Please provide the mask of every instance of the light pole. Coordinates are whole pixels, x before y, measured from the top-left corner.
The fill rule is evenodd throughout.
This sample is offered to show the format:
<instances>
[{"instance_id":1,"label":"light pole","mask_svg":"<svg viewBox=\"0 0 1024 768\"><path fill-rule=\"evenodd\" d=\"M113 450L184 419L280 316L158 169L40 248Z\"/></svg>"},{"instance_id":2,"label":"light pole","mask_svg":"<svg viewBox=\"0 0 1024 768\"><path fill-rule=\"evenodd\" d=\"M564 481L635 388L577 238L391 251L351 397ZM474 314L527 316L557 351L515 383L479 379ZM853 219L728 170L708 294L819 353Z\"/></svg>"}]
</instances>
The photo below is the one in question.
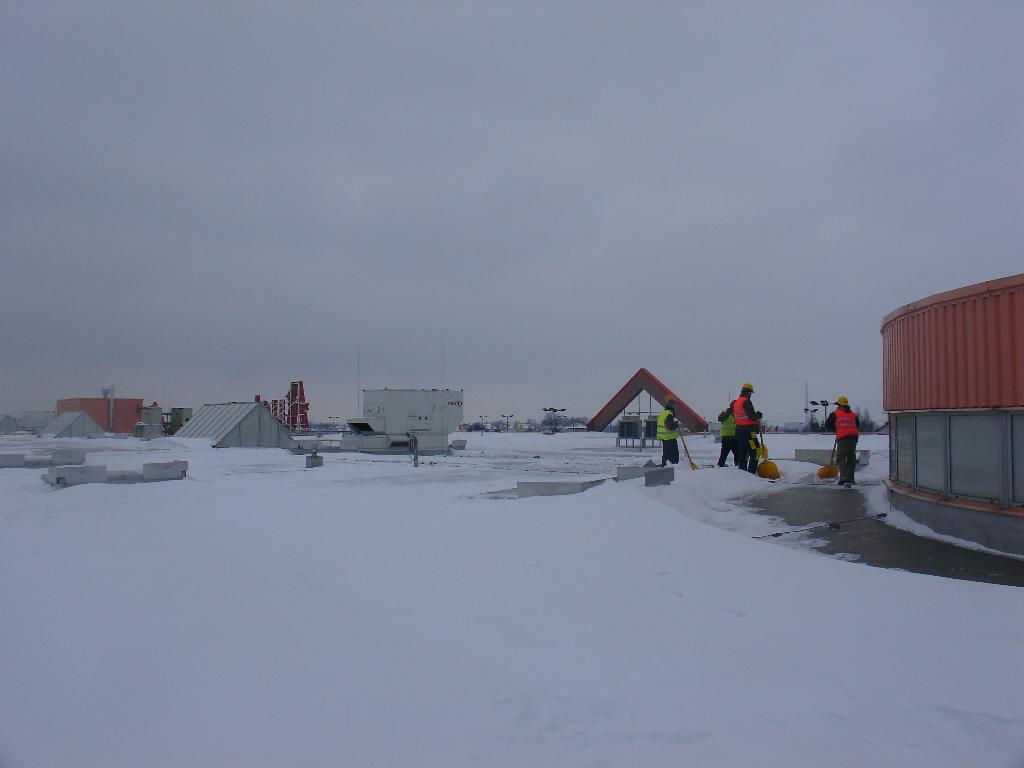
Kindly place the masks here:
<instances>
[{"instance_id":1,"label":"light pole","mask_svg":"<svg viewBox=\"0 0 1024 768\"><path fill-rule=\"evenodd\" d=\"M509 419L513 418L514 414L505 415L503 414L501 415L506 421L506 434L509 430Z\"/></svg>"},{"instance_id":2,"label":"light pole","mask_svg":"<svg viewBox=\"0 0 1024 768\"><path fill-rule=\"evenodd\" d=\"M478 418L480 419L481 432L482 434L485 430L485 422L486 416L482 415Z\"/></svg>"},{"instance_id":3,"label":"light pole","mask_svg":"<svg viewBox=\"0 0 1024 768\"><path fill-rule=\"evenodd\" d=\"M823 417L820 429L824 431L824 423L827 416L827 411L830 404L828 400L820 400L818 401L811 401L811 405L821 406L823 411ZM812 413L815 411L811 411Z\"/></svg>"},{"instance_id":4,"label":"light pole","mask_svg":"<svg viewBox=\"0 0 1024 768\"><path fill-rule=\"evenodd\" d=\"M559 414L567 409L565 408L546 407L541 409L551 414L553 423L552 432L558 432L558 422Z\"/></svg>"},{"instance_id":5,"label":"light pole","mask_svg":"<svg viewBox=\"0 0 1024 768\"><path fill-rule=\"evenodd\" d=\"M803 410L805 414L805 426L804 424L805 431L810 431L810 422L813 417L812 414L816 413L818 409L816 408L807 408L806 406ZM817 405L817 401L810 401L810 404Z\"/></svg>"}]
</instances>

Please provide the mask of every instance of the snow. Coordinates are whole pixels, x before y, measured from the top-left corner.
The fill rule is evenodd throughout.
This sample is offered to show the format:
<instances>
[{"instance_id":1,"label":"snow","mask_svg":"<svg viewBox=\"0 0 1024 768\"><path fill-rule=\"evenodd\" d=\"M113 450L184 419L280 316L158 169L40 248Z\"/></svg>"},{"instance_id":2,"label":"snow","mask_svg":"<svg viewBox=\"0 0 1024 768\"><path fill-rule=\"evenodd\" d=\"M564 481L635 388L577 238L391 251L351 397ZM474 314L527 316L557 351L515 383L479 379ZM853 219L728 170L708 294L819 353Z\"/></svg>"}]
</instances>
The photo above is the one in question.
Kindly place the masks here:
<instances>
[{"instance_id":1,"label":"snow","mask_svg":"<svg viewBox=\"0 0 1024 768\"><path fill-rule=\"evenodd\" d=\"M505 499L484 496L522 480L598 478L655 454L615 448L613 435L471 434L467 450L414 467L406 457L326 454L324 468L305 470L303 458L277 449L212 449L202 441L0 438L0 452L78 445L89 448L88 462L129 470L146 461L189 460L188 480L131 486L93 485L54 491L40 481L40 469L0 469L0 766L591 766L1017 766L1024 760L1024 590L873 568L749 537L788 526L745 510L742 497L813 481L815 466L777 459L785 481L773 485L733 469L677 470L673 486L647 489L640 480L602 485L576 496ZM773 457L792 456L793 447L831 447L830 437L778 435L767 439ZM870 483L886 476L886 437L867 436L873 458L857 479ZM686 441L697 464L713 463L719 446L695 436Z\"/></svg>"}]
</instances>

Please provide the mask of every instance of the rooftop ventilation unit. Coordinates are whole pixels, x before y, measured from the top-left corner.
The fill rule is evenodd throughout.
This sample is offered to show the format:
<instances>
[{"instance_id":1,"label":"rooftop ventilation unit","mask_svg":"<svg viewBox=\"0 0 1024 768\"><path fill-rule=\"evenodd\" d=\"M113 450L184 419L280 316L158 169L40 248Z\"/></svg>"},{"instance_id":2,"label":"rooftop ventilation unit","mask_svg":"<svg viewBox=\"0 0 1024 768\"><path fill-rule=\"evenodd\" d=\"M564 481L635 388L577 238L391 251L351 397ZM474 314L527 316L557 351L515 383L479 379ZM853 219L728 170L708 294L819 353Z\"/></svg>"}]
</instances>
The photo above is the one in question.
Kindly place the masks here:
<instances>
[{"instance_id":1,"label":"rooftop ventilation unit","mask_svg":"<svg viewBox=\"0 0 1024 768\"><path fill-rule=\"evenodd\" d=\"M343 436L342 449L375 453L404 453L408 451L411 437L416 437L419 454L435 454L445 452L448 447L448 435L457 429L463 418L463 390L411 389L363 390L363 415L346 419L351 431Z\"/></svg>"}]
</instances>

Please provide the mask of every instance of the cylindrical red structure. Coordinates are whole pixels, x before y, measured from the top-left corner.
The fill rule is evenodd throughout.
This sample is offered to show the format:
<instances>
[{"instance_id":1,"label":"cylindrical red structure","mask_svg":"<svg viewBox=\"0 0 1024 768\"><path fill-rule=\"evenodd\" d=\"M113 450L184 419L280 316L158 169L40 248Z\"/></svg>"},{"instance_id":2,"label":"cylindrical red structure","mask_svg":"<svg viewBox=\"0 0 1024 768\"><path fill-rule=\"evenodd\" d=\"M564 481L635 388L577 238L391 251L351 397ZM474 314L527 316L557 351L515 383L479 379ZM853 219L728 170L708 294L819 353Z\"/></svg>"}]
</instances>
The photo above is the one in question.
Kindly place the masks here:
<instances>
[{"instance_id":1,"label":"cylindrical red structure","mask_svg":"<svg viewBox=\"0 0 1024 768\"><path fill-rule=\"evenodd\" d=\"M1024 278L1023 274L940 293L900 308L883 318L881 330L883 345L883 406L890 415L890 449L889 494L892 505L938 532L976 541L996 549L1024 554Z\"/></svg>"},{"instance_id":2,"label":"cylindrical red structure","mask_svg":"<svg viewBox=\"0 0 1024 768\"><path fill-rule=\"evenodd\" d=\"M938 294L897 309L883 319L881 331L883 340L883 408L888 411L1024 407L1024 273Z\"/></svg>"}]
</instances>

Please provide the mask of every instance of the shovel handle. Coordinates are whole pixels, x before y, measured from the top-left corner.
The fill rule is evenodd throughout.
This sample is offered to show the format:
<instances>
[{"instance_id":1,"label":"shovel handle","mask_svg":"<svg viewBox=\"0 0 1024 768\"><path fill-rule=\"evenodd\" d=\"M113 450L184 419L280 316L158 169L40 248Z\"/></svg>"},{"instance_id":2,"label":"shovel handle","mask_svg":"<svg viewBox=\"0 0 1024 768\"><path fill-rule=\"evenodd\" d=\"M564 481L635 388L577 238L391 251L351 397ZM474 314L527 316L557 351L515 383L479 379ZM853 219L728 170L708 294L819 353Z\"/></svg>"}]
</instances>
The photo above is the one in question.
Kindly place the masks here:
<instances>
[{"instance_id":1,"label":"shovel handle","mask_svg":"<svg viewBox=\"0 0 1024 768\"><path fill-rule=\"evenodd\" d=\"M698 470L698 466L693 462L686 445L685 441L680 431L679 438L683 446L685 454L690 465L691 470L696 471Z\"/></svg>"}]
</instances>

